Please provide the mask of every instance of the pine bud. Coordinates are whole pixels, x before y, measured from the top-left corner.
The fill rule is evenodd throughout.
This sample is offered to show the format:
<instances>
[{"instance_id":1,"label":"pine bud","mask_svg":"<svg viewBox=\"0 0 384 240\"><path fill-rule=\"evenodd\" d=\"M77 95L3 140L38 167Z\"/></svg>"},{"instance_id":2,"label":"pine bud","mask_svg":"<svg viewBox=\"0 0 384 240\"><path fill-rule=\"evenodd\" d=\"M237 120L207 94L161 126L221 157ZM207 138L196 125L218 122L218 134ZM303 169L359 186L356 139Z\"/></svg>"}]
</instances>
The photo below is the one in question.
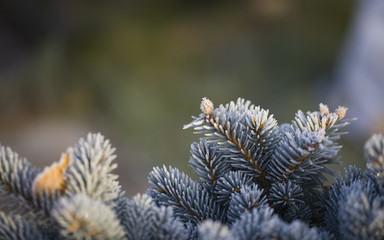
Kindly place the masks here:
<instances>
[{"instance_id":1,"label":"pine bud","mask_svg":"<svg viewBox=\"0 0 384 240\"><path fill-rule=\"evenodd\" d=\"M320 103L319 106L321 114L326 116L327 115L329 114L329 110L328 106L322 103Z\"/></svg>"},{"instance_id":2,"label":"pine bud","mask_svg":"<svg viewBox=\"0 0 384 240\"><path fill-rule=\"evenodd\" d=\"M200 108L203 113L207 115L211 114L214 108L213 103L212 101L205 97L203 97L202 100Z\"/></svg>"},{"instance_id":3,"label":"pine bud","mask_svg":"<svg viewBox=\"0 0 384 240\"><path fill-rule=\"evenodd\" d=\"M344 117L346 114L348 108L339 106L336 110L336 114L338 115L339 119L345 118Z\"/></svg>"}]
</instances>

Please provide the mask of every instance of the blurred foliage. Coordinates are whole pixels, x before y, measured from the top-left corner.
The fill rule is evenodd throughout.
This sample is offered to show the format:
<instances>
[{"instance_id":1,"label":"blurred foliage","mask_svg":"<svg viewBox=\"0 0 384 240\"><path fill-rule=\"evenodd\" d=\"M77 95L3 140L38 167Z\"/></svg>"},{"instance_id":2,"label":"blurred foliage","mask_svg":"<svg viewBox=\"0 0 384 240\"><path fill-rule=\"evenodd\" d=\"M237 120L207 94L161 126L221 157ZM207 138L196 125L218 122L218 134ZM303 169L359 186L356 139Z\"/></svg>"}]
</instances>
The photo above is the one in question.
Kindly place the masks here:
<instances>
[{"instance_id":1,"label":"blurred foliage","mask_svg":"<svg viewBox=\"0 0 384 240\"><path fill-rule=\"evenodd\" d=\"M293 117L292 112L299 108L305 111L317 109L317 104L325 99L315 98L322 95L314 82L321 77L326 77L332 70L346 31L352 10L353 1L311 0L195 1L155 0L135 1L42 1L36 3L19 0L0 2L0 31L4 33L0 41L0 50L8 54L1 57L0 76L3 86L0 90L1 128L17 127L32 118L43 115L64 116L98 124L101 132L106 125L121 137L129 139L137 155L142 154L153 164L171 164L183 170L189 169L185 165L189 156L189 145L196 137L188 131L182 131L182 125L190 121L190 115L198 115L200 98L206 96L216 103L226 103L241 96L278 114L277 118L289 122ZM333 84L324 79L321 84Z\"/></svg>"}]
</instances>

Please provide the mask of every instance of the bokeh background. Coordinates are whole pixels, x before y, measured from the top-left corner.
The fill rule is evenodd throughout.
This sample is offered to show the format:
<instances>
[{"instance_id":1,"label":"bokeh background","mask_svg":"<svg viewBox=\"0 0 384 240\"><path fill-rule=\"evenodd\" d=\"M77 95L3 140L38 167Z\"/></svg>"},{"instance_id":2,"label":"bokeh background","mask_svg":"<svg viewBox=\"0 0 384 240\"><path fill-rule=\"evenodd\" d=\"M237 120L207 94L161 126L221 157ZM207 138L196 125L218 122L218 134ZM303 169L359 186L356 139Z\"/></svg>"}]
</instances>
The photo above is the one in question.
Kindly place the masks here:
<instances>
[{"instance_id":1,"label":"bokeh background","mask_svg":"<svg viewBox=\"0 0 384 240\"><path fill-rule=\"evenodd\" d=\"M190 143L198 138L189 130L182 130L182 125L191 122L190 116L200 114L199 105L202 97L209 97L216 105L243 97L271 111L280 123L290 122L297 110L317 110L320 102L328 104L333 111L339 104L350 108L349 116L359 117L348 130L353 133L343 141L346 147L340 153L345 164L355 163L364 168L362 145L372 132L383 130L382 121L369 119L353 105L368 98L348 93L348 73L354 63L346 61L367 52L353 52L357 47L351 38L360 37L357 46L364 43L366 33L360 33L356 21L364 8L360 1L340 0L291 0L203 1L164 0L88 1L14 1L0 1L0 143L11 147L38 167L44 167L59 159L60 153L90 132L102 132L117 149L118 174L128 197L146 190L148 173L154 165L172 165L190 174L188 164ZM367 105L380 117L383 110L382 98L377 98L374 105ZM382 93L383 75L374 78ZM357 81L366 86L366 78L360 76ZM377 48L369 44L377 54Z\"/></svg>"}]
</instances>

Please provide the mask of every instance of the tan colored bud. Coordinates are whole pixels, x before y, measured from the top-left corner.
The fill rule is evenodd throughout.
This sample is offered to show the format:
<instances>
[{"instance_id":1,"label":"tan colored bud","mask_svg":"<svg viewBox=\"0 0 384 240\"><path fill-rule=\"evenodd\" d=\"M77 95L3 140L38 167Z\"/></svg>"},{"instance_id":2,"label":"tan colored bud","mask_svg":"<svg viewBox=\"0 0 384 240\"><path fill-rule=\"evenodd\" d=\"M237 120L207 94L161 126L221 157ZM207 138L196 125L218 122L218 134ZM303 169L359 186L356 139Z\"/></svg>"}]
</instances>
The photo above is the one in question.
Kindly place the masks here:
<instances>
[{"instance_id":1,"label":"tan colored bud","mask_svg":"<svg viewBox=\"0 0 384 240\"><path fill-rule=\"evenodd\" d=\"M203 98L202 99L202 100L200 108L203 113L207 115L211 114L214 108L212 101L205 97Z\"/></svg>"},{"instance_id":2,"label":"tan colored bud","mask_svg":"<svg viewBox=\"0 0 384 240\"><path fill-rule=\"evenodd\" d=\"M344 117L346 114L348 108L339 106L336 110L336 114L338 115L339 119L345 118Z\"/></svg>"},{"instance_id":3,"label":"tan colored bud","mask_svg":"<svg viewBox=\"0 0 384 240\"><path fill-rule=\"evenodd\" d=\"M329 114L329 110L328 106L322 103L319 104L320 111L322 114L323 115L327 115Z\"/></svg>"},{"instance_id":4,"label":"tan colored bud","mask_svg":"<svg viewBox=\"0 0 384 240\"><path fill-rule=\"evenodd\" d=\"M59 162L54 162L50 167L45 167L43 171L37 175L33 183L32 189L35 194L40 194L46 192L52 194L59 190L59 191L64 192L66 186L66 182L63 175L66 169L70 162L70 154L68 149L67 153L62 154Z\"/></svg>"}]
</instances>

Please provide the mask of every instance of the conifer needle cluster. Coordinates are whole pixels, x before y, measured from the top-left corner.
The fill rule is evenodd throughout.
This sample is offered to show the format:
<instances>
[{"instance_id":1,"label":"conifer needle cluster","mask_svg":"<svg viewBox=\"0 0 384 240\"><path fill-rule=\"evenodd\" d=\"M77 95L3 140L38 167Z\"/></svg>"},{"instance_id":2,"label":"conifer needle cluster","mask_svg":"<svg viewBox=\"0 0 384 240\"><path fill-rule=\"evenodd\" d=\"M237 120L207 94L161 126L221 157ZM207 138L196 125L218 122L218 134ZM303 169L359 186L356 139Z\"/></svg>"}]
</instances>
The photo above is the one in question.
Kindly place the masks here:
<instances>
[{"instance_id":1,"label":"conifer needle cluster","mask_svg":"<svg viewBox=\"0 0 384 240\"><path fill-rule=\"evenodd\" d=\"M139 194L132 198L126 198L113 171L117 166L113 146L100 134L91 134L63 153L59 161L40 171L8 147L0 146L0 239L160 239L244 240L262 239L384 239L384 136L380 134L372 136L364 146L367 163L367 171L351 166L346 170L344 175L340 173L331 186L326 187L326 176L333 173L328 164L339 163L338 151L341 147L337 140L345 133L341 130L353 120L345 118L347 109L341 106L332 112L325 104L320 104L319 111L307 112L298 111L290 124L279 124L270 112L243 99L215 108L211 100L203 98L201 105L201 114L183 128L193 128L195 133L201 135L200 141L192 144L189 163L199 180L194 180L176 168L170 167L155 167L149 174L150 187L145 194Z\"/></svg>"}]
</instances>

